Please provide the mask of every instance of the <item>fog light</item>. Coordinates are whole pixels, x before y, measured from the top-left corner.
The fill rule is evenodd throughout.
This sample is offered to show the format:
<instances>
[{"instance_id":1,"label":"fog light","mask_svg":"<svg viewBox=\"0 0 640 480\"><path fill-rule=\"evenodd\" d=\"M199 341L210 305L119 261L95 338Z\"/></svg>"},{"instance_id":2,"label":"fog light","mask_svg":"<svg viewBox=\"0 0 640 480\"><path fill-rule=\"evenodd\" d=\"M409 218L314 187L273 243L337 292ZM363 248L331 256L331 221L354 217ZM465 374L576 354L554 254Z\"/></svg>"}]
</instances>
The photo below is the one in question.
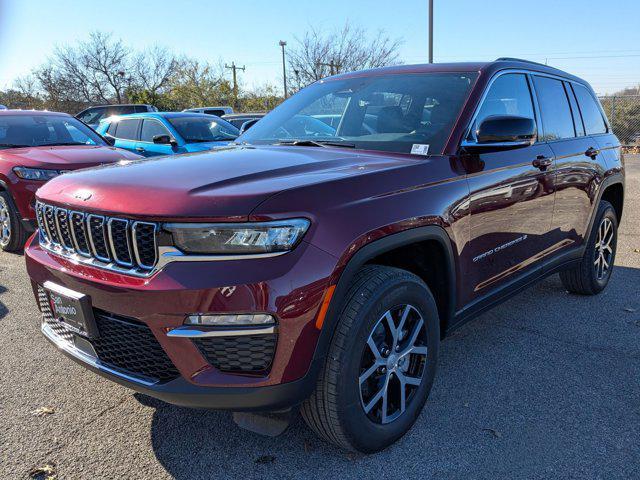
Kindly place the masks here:
<instances>
[{"instance_id":1,"label":"fog light","mask_svg":"<svg viewBox=\"0 0 640 480\"><path fill-rule=\"evenodd\" d=\"M275 321L274 317L268 314L222 314L218 315L189 315L185 321L185 325L212 326L226 327L233 326L262 326L275 325Z\"/></svg>"}]
</instances>

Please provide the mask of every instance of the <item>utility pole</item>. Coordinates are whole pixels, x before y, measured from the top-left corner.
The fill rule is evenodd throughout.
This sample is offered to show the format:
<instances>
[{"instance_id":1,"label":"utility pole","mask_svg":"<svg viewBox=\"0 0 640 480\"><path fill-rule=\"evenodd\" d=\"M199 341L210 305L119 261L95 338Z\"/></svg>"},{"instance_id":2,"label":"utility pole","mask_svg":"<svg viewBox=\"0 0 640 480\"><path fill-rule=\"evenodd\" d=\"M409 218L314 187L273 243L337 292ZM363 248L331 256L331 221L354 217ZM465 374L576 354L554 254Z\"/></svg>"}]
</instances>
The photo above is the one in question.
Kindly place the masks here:
<instances>
[{"instance_id":1,"label":"utility pole","mask_svg":"<svg viewBox=\"0 0 640 480\"><path fill-rule=\"evenodd\" d=\"M234 62L230 65L225 64L225 68L233 70L232 71L233 85L234 107L237 107L238 93L237 74L237 70L241 70L244 72L246 67L245 66L241 67L236 66Z\"/></svg>"},{"instance_id":2,"label":"utility pole","mask_svg":"<svg viewBox=\"0 0 640 480\"><path fill-rule=\"evenodd\" d=\"M429 0L429 63L433 63L433 0Z\"/></svg>"},{"instance_id":3,"label":"utility pole","mask_svg":"<svg viewBox=\"0 0 640 480\"><path fill-rule=\"evenodd\" d=\"M280 40L279 43L282 49L282 63L283 73L284 95L285 100L288 96L287 83L286 72L285 51L285 47L288 43L285 41Z\"/></svg>"},{"instance_id":4,"label":"utility pole","mask_svg":"<svg viewBox=\"0 0 640 480\"><path fill-rule=\"evenodd\" d=\"M330 75L339 74L339 69L343 66L337 63L332 59L329 63L319 63L320 66L328 66L330 69Z\"/></svg>"}]
</instances>

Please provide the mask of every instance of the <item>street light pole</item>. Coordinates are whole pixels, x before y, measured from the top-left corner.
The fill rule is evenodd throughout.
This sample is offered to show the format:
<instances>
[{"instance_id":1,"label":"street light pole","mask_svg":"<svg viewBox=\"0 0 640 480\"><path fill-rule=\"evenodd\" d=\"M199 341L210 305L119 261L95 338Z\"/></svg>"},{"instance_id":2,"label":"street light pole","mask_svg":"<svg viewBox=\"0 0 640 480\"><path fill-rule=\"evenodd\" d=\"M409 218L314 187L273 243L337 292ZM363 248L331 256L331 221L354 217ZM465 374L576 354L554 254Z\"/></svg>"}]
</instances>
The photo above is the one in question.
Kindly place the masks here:
<instances>
[{"instance_id":1,"label":"street light pole","mask_svg":"<svg viewBox=\"0 0 640 480\"><path fill-rule=\"evenodd\" d=\"M288 96L287 82L286 73L285 50L285 46L287 45L286 41L279 40L279 44L282 49L282 62L283 72L284 94L285 100Z\"/></svg>"},{"instance_id":2,"label":"street light pole","mask_svg":"<svg viewBox=\"0 0 640 480\"><path fill-rule=\"evenodd\" d=\"M433 63L433 0L429 0L429 63Z\"/></svg>"}]
</instances>

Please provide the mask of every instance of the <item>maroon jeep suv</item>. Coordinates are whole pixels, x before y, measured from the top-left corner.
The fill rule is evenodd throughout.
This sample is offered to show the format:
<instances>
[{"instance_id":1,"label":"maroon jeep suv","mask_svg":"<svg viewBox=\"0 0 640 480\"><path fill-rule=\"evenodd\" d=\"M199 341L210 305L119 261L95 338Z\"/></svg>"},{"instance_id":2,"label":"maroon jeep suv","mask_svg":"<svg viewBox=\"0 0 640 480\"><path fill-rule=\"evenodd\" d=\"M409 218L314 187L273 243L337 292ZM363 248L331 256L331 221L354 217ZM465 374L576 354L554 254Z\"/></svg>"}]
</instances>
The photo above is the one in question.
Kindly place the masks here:
<instances>
[{"instance_id":1,"label":"maroon jeep suv","mask_svg":"<svg viewBox=\"0 0 640 480\"><path fill-rule=\"evenodd\" d=\"M241 411L279 412L298 406L308 425L325 439L351 451L376 452L404 435L419 415L434 381L440 340L463 323L541 278L558 272L567 291L590 296L605 289L613 270L618 225L623 210L624 172L620 147L591 88L585 81L553 68L517 59L499 59L495 62L401 66L349 73L321 80L297 93L242 135L233 146L184 158L168 157L66 174L49 182L37 192L39 230L26 249L27 267L43 317L42 332L60 350L87 368L130 388L177 405Z\"/></svg>"}]
</instances>

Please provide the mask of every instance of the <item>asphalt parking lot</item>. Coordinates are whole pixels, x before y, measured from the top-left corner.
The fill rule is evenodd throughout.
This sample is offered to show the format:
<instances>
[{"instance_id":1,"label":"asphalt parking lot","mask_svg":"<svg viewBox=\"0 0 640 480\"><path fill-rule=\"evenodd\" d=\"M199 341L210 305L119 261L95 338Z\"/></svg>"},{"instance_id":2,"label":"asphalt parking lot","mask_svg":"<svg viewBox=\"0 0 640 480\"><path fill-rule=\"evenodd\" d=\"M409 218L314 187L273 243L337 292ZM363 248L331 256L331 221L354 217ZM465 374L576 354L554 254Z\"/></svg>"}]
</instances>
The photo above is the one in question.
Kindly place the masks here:
<instances>
[{"instance_id":1,"label":"asphalt parking lot","mask_svg":"<svg viewBox=\"0 0 640 480\"><path fill-rule=\"evenodd\" d=\"M299 420L279 438L264 438L237 428L228 413L177 408L137 394L92 374L61 355L39 333L39 314L31 293L21 256L0 253L0 479L28 479L33 468L48 466L62 479L133 478L436 478L440 479L467 478L640 478L640 220L640 156L627 159L627 200L619 240L616 271L606 292L596 298L567 295L556 275L526 291L458 331L442 344L439 371L429 402L416 425L402 441L376 456L349 455L317 439Z\"/></svg>"}]
</instances>

